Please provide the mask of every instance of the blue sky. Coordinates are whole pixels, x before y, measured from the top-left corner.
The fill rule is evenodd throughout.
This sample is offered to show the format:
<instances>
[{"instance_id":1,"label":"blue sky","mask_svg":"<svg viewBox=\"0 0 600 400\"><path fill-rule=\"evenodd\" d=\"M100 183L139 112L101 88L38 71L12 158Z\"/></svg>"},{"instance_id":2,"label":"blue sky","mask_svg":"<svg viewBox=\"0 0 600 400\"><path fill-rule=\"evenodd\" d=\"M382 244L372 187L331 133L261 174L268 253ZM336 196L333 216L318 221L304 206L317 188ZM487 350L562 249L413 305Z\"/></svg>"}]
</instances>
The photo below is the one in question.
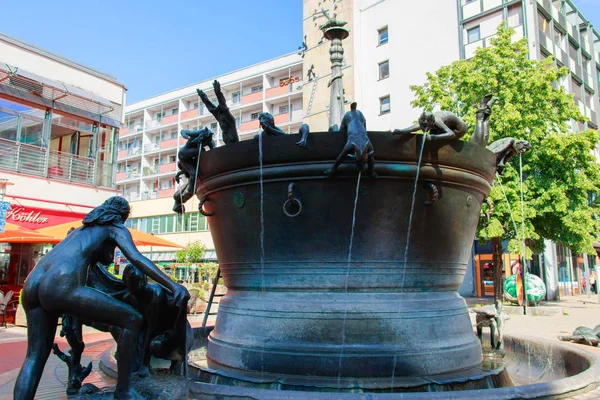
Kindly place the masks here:
<instances>
[{"instance_id":1,"label":"blue sky","mask_svg":"<svg viewBox=\"0 0 600 400\"><path fill-rule=\"evenodd\" d=\"M0 31L6 34L114 76L128 87L127 104L139 100L295 51L302 43L302 0L152 0L148 1L132 0L30 0L25 3L14 1L2 1Z\"/></svg>"},{"instance_id":2,"label":"blue sky","mask_svg":"<svg viewBox=\"0 0 600 400\"><path fill-rule=\"evenodd\" d=\"M16 1L3 1L1 32L112 75L128 87L127 102L130 103L203 80L294 51L302 42L302 0L172 0L168 1L114 0L93 1L71 0L28 0L28 10L23 10L23 4ZM575 4L596 28L600 31L600 0L574 0Z\"/></svg>"}]
</instances>

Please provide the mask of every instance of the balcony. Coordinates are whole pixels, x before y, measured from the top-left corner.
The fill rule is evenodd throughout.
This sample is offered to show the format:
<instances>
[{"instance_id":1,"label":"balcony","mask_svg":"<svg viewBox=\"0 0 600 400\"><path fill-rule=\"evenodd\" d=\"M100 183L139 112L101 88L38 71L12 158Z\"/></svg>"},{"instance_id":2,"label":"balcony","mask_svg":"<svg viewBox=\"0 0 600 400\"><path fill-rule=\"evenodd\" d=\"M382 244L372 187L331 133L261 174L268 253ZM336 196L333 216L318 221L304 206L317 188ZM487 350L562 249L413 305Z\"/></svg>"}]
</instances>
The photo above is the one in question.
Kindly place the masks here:
<instances>
[{"instance_id":1,"label":"balcony","mask_svg":"<svg viewBox=\"0 0 600 400\"><path fill-rule=\"evenodd\" d=\"M167 116L162 118L162 124L163 126L168 125L175 123L177 123L178 119L178 114L174 114L176 115Z\"/></svg>"},{"instance_id":2,"label":"balcony","mask_svg":"<svg viewBox=\"0 0 600 400\"><path fill-rule=\"evenodd\" d=\"M122 196L129 202L133 201L137 201L141 200L141 197L139 193L130 193Z\"/></svg>"},{"instance_id":3,"label":"balcony","mask_svg":"<svg viewBox=\"0 0 600 400\"><path fill-rule=\"evenodd\" d=\"M150 153L155 152L160 150L160 145L161 144L153 142L155 143L151 143L144 145L144 152L146 153Z\"/></svg>"},{"instance_id":4,"label":"balcony","mask_svg":"<svg viewBox=\"0 0 600 400\"><path fill-rule=\"evenodd\" d=\"M478 15L485 12L496 8L502 6L502 0L477 0L467 3L463 0L462 11L464 21L470 18Z\"/></svg>"},{"instance_id":5,"label":"balcony","mask_svg":"<svg viewBox=\"0 0 600 400\"><path fill-rule=\"evenodd\" d=\"M128 127L124 127L119 130L119 136L125 136L129 134L129 129Z\"/></svg>"},{"instance_id":6,"label":"balcony","mask_svg":"<svg viewBox=\"0 0 600 400\"><path fill-rule=\"evenodd\" d=\"M283 85L285 86L280 86L271 88L266 90L266 98L270 98L282 95L290 92L291 90L291 85Z\"/></svg>"},{"instance_id":7,"label":"balcony","mask_svg":"<svg viewBox=\"0 0 600 400\"><path fill-rule=\"evenodd\" d=\"M181 121L182 121L199 117L199 109L193 109L181 113Z\"/></svg>"},{"instance_id":8,"label":"balcony","mask_svg":"<svg viewBox=\"0 0 600 400\"><path fill-rule=\"evenodd\" d=\"M130 157L141 155L141 147L133 147L128 149L119 151L117 159L121 160L125 158Z\"/></svg>"},{"instance_id":9,"label":"balcony","mask_svg":"<svg viewBox=\"0 0 600 400\"><path fill-rule=\"evenodd\" d=\"M145 123L145 126L147 130L149 130L159 128L163 125L162 124L161 120L157 119L155 120L150 120Z\"/></svg>"},{"instance_id":10,"label":"balcony","mask_svg":"<svg viewBox=\"0 0 600 400\"><path fill-rule=\"evenodd\" d=\"M132 180L139 179L141 175L138 169L133 169L129 171L125 171L117 172L116 181L119 182L130 180Z\"/></svg>"},{"instance_id":11,"label":"balcony","mask_svg":"<svg viewBox=\"0 0 600 400\"><path fill-rule=\"evenodd\" d=\"M259 101L263 99L263 94L262 90L257 92L253 93L242 96L242 104L248 104L253 103Z\"/></svg>"},{"instance_id":12,"label":"balcony","mask_svg":"<svg viewBox=\"0 0 600 400\"><path fill-rule=\"evenodd\" d=\"M162 140L164 141L160 142L160 149L169 149L178 147L178 138L173 138L175 139Z\"/></svg>"},{"instance_id":13,"label":"balcony","mask_svg":"<svg viewBox=\"0 0 600 400\"><path fill-rule=\"evenodd\" d=\"M259 126L260 124L258 119L254 120L252 120L245 122L243 122L240 126L240 131L249 131L259 129Z\"/></svg>"},{"instance_id":14,"label":"balcony","mask_svg":"<svg viewBox=\"0 0 600 400\"><path fill-rule=\"evenodd\" d=\"M158 192L156 191L147 191L141 193L141 200L157 199L158 197Z\"/></svg>"},{"instance_id":15,"label":"balcony","mask_svg":"<svg viewBox=\"0 0 600 400\"><path fill-rule=\"evenodd\" d=\"M113 187L112 176L112 164L105 162L97 162L93 159L63 152L49 151L45 148L21 143L0 138L0 170L2 170L74 183L106 187Z\"/></svg>"},{"instance_id":16,"label":"balcony","mask_svg":"<svg viewBox=\"0 0 600 400\"><path fill-rule=\"evenodd\" d=\"M144 178L148 177L149 176L158 174L160 172L159 167L159 165L155 165L153 166L144 167L143 170L143 174Z\"/></svg>"},{"instance_id":17,"label":"balcony","mask_svg":"<svg viewBox=\"0 0 600 400\"><path fill-rule=\"evenodd\" d=\"M121 138L134 135L141 133L142 133L143 129L141 125L142 124L137 124L130 126L121 128L119 131L119 137Z\"/></svg>"},{"instance_id":18,"label":"balcony","mask_svg":"<svg viewBox=\"0 0 600 400\"><path fill-rule=\"evenodd\" d=\"M281 113L283 114L274 115L274 119L275 125L285 124L286 123L290 122L290 114L288 113Z\"/></svg>"},{"instance_id":19,"label":"balcony","mask_svg":"<svg viewBox=\"0 0 600 400\"><path fill-rule=\"evenodd\" d=\"M159 165L158 172L158 173L162 174L163 173L171 173L176 171L176 163L174 162L171 163Z\"/></svg>"},{"instance_id":20,"label":"balcony","mask_svg":"<svg viewBox=\"0 0 600 400\"><path fill-rule=\"evenodd\" d=\"M173 196L175 192L175 188L167 188L163 189L160 189L158 192L158 198L168 198Z\"/></svg>"}]
</instances>

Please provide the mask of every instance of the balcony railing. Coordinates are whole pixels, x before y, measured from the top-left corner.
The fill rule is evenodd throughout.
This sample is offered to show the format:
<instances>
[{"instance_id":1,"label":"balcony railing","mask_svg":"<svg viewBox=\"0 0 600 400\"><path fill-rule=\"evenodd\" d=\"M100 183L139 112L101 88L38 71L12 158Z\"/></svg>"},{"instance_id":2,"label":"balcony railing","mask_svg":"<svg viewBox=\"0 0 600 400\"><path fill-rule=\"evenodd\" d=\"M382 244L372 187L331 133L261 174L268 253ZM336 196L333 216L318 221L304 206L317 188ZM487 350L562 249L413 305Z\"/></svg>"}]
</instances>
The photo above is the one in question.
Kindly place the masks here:
<instances>
[{"instance_id":1,"label":"balcony railing","mask_svg":"<svg viewBox=\"0 0 600 400\"><path fill-rule=\"evenodd\" d=\"M132 148L121 150L118 153L118 159L120 160L127 157L131 157L139 155L141 155L141 147L132 147Z\"/></svg>"},{"instance_id":2,"label":"balcony railing","mask_svg":"<svg viewBox=\"0 0 600 400\"><path fill-rule=\"evenodd\" d=\"M130 171L125 171L117 172L116 177L116 181L118 182L126 180L135 179L139 179L141 175L139 171L140 170L134 170Z\"/></svg>"},{"instance_id":3,"label":"balcony railing","mask_svg":"<svg viewBox=\"0 0 600 400\"><path fill-rule=\"evenodd\" d=\"M4 139L0 139L0 170L9 171L69 182L106 187L113 187L113 164L106 162L97 162L93 159L63 152L49 151L45 148L25 144Z\"/></svg>"},{"instance_id":4,"label":"balcony railing","mask_svg":"<svg viewBox=\"0 0 600 400\"><path fill-rule=\"evenodd\" d=\"M132 201L136 201L141 200L141 197L139 193L129 193L131 194L123 195L123 196L126 200L130 202Z\"/></svg>"},{"instance_id":5,"label":"balcony railing","mask_svg":"<svg viewBox=\"0 0 600 400\"><path fill-rule=\"evenodd\" d=\"M157 174L160 172L160 166L158 165L153 165L155 166L144 167L143 170L143 175L144 177Z\"/></svg>"},{"instance_id":6,"label":"balcony railing","mask_svg":"<svg viewBox=\"0 0 600 400\"><path fill-rule=\"evenodd\" d=\"M156 191L147 191L141 193L141 200L145 200L154 199L158 198L158 192Z\"/></svg>"},{"instance_id":7,"label":"balcony railing","mask_svg":"<svg viewBox=\"0 0 600 400\"><path fill-rule=\"evenodd\" d=\"M167 116L162 118L162 125L168 125L174 123L176 123L178 120L178 114L173 115Z\"/></svg>"},{"instance_id":8,"label":"balcony railing","mask_svg":"<svg viewBox=\"0 0 600 400\"><path fill-rule=\"evenodd\" d=\"M242 104L247 104L251 103L256 102L263 99L263 94L262 90L260 91L242 96Z\"/></svg>"},{"instance_id":9,"label":"balcony railing","mask_svg":"<svg viewBox=\"0 0 600 400\"><path fill-rule=\"evenodd\" d=\"M165 198L172 197L175 192L175 188L163 188L165 189L160 189L158 192L158 198Z\"/></svg>"},{"instance_id":10,"label":"balcony railing","mask_svg":"<svg viewBox=\"0 0 600 400\"><path fill-rule=\"evenodd\" d=\"M257 119L253 120L252 120L241 123L240 127L240 131L246 131L255 130L259 128L259 120Z\"/></svg>"}]
</instances>

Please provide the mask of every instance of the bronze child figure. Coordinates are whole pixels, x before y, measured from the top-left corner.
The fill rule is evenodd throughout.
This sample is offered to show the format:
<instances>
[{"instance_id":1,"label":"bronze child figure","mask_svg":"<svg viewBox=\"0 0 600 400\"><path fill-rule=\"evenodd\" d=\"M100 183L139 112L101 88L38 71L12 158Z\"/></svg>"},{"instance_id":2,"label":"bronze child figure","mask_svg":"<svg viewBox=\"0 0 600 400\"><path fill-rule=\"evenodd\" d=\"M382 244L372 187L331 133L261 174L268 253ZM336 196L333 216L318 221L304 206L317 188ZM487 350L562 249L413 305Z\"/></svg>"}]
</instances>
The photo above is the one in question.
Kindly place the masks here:
<instances>
[{"instance_id":1,"label":"bronze child figure","mask_svg":"<svg viewBox=\"0 0 600 400\"><path fill-rule=\"evenodd\" d=\"M460 139L467 131L467 125L462 119L452 112L446 111L436 111L434 112L423 112L419 118L418 123L404 129L397 129L393 131L393 134L403 134L412 133L420 130L430 135L426 135L426 140L456 139Z\"/></svg>"},{"instance_id":2,"label":"bronze child figure","mask_svg":"<svg viewBox=\"0 0 600 400\"><path fill-rule=\"evenodd\" d=\"M366 120L362 112L356 109L358 103L351 103L351 109L344 116L341 123L339 131L347 134L347 141L344 148L337 158L334 164L329 170L325 171L325 175L334 175L342 161L347 156L355 158L358 171L361 173L365 166L368 162L368 169L369 175L373 178L378 178L374 170L374 149L368 137L366 127Z\"/></svg>"}]
</instances>

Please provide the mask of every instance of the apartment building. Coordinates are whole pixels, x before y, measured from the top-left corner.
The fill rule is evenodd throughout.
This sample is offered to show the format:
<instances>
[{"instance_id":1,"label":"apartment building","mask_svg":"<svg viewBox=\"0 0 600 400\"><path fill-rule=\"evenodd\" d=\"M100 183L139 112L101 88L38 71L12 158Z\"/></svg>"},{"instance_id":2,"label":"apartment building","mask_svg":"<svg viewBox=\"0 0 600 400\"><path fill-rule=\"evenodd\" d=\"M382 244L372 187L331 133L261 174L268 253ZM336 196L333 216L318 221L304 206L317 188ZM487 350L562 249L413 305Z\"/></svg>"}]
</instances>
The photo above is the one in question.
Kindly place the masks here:
<instances>
[{"instance_id":1,"label":"apartment building","mask_svg":"<svg viewBox=\"0 0 600 400\"><path fill-rule=\"evenodd\" d=\"M212 242L205 217L198 213L197 199L193 198L185 205L189 212L180 217L171 211L173 204L172 197L176 190L177 151L186 142L178 133L183 129L198 129L206 126L214 133L217 146L223 145L222 133L215 118L208 111L196 93L196 89L202 89L213 102L218 103L212 87L213 79L218 80L232 114L236 117L240 140L252 139L259 131L258 114L266 111L273 115L277 126L289 133L297 133L302 121L302 58L297 53L292 53L144 100L128 105L125 110L125 127L120 130L118 141L117 188L132 203L132 212L129 225L139 230L163 236L167 239L183 245L199 239L210 249L205 256L209 259L215 259ZM144 249L145 253L157 261L174 260L173 250L165 249Z\"/></svg>"},{"instance_id":2,"label":"apartment building","mask_svg":"<svg viewBox=\"0 0 600 400\"><path fill-rule=\"evenodd\" d=\"M329 44L322 37L319 26L333 16L348 22L350 36L344 40L345 58L343 70L346 105L356 100L367 121L370 130L390 130L407 126L415 120L420 110L415 110L409 105L414 96L409 86L425 83L427 73L458 59L470 59L478 47L488 46L496 31L497 26L504 21L515 30L515 40L527 37L531 57L539 60L553 55L557 66L567 66L569 75L557 83L573 94L576 103L589 120L585 123L572 122L573 131L598 128L600 61L600 34L570 0L463 0L449 1L429 0L407 3L391 0L304 0L303 20L304 26L304 75L312 77L304 88L304 105L305 121L310 121L311 130L327 130L327 120L327 83L330 75ZM579 282L597 262L594 256L572 254L563 246L548 242L546 253L535 258L530 266L533 273L543 277L548 285L549 298L580 293ZM493 282L491 276L491 249L487 246L476 245L473 262L468 268L461 294L482 296L493 294ZM517 258L505 253L505 265ZM600 160L600 146L595 153Z\"/></svg>"},{"instance_id":3,"label":"apartment building","mask_svg":"<svg viewBox=\"0 0 600 400\"><path fill-rule=\"evenodd\" d=\"M515 39L527 38L531 58L540 60L552 56L557 66L569 68L569 74L557 83L574 95L574 100L582 112L589 120L584 123L572 122L572 130L576 132L586 129L598 129L599 123L598 112L600 104L599 90L600 76L600 34L570 0L509 1L505 0L459 0L460 35L459 39L462 59L472 57L476 48L488 45L495 34L496 27L504 20L516 30ZM546 252L535 259L530 266L533 273L545 279L550 298L581 293L581 282L597 264L596 255L574 254L565 246L546 241ZM492 270L484 267L492 260L488 250L484 250L475 256L475 282L478 296L493 293ZM600 159L600 146L596 150L596 156Z\"/></svg>"},{"instance_id":4,"label":"apartment building","mask_svg":"<svg viewBox=\"0 0 600 400\"><path fill-rule=\"evenodd\" d=\"M37 230L83 218L90 210L117 193L115 183L114 168L117 157L117 139L122 119L126 88L112 76L6 35L0 33L0 179L10 182L4 200L11 204L6 216L7 222L22 228ZM0 244L0 285L18 290L37 259L49 248L42 243L9 242Z\"/></svg>"}]
</instances>

